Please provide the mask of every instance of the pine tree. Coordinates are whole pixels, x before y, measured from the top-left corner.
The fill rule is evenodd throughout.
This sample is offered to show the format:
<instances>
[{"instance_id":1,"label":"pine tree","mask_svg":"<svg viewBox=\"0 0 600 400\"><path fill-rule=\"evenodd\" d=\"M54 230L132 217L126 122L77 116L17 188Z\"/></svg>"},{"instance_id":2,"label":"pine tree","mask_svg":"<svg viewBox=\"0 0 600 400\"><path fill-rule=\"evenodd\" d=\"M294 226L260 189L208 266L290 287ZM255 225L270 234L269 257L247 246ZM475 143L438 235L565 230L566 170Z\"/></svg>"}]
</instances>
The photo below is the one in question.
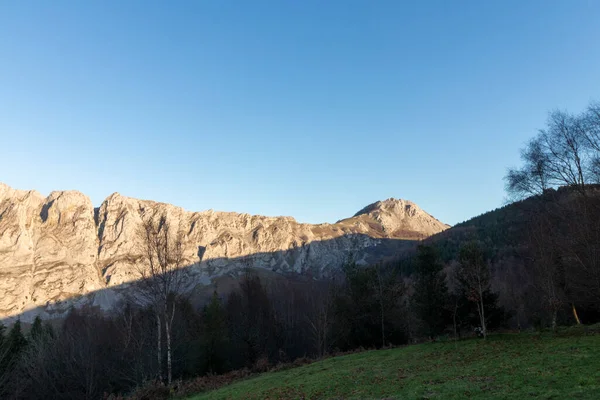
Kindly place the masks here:
<instances>
[{"instance_id":1,"label":"pine tree","mask_svg":"<svg viewBox=\"0 0 600 400\"><path fill-rule=\"evenodd\" d=\"M45 337L49 339L53 339L55 337L54 330L51 324L47 322L45 322L43 328Z\"/></svg>"},{"instance_id":2,"label":"pine tree","mask_svg":"<svg viewBox=\"0 0 600 400\"><path fill-rule=\"evenodd\" d=\"M448 295L448 290L443 272L443 265L435 248L428 246L420 245L418 249L415 276L413 303L418 316L423 324L425 333L432 339L443 333L447 325L449 313L447 309Z\"/></svg>"},{"instance_id":3,"label":"pine tree","mask_svg":"<svg viewBox=\"0 0 600 400\"><path fill-rule=\"evenodd\" d=\"M3 334L4 328L3 324L0 328L2 340L2 344L0 347L0 392L6 390L6 386L10 381L10 375L17 360L28 343L22 333L20 320L17 320L9 332L8 336L5 338Z\"/></svg>"},{"instance_id":4,"label":"pine tree","mask_svg":"<svg viewBox=\"0 0 600 400\"><path fill-rule=\"evenodd\" d=\"M214 291L210 302L204 307L203 312L204 331L202 335L202 344L205 355L205 364L208 371L214 373L219 373L225 371L225 350L227 346L227 323L226 312L216 291Z\"/></svg>"},{"instance_id":5,"label":"pine tree","mask_svg":"<svg viewBox=\"0 0 600 400\"><path fill-rule=\"evenodd\" d=\"M19 318L14 324L10 331L8 336L6 340L6 345L8 346L11 359L16 359L26 346L28 342L22 332L21 323Z\"/></svg>"},{"instance_id":6,"label":"pine tree","mask_svg":"<svg viewBox=\"0 0 600 400\"><path fill-rule=\"evenodd\" d=\"M31 328L29 333L29 337L31 341L39 341L43 338L45 333L42 325L42 321L40 317L36 315L36 317Z\"/></svg>"},{"instance_id":7,"label":"pine tree","mask_svg":"<svg viewBox=\"0 0 600 400\"><path fill-rule=\"evenodd\" d=\"M0 322L0 349L2 348L5 342L5 333L6 329L5 325Z\"/></svg>"},{"instance_id":8,"label":"pine tree","mask_svg":"<svg viewBox=\"0 0 600 400\"><path fill-rule=\"evenodd\" d=\"M2 392L2 388L4 383L6 379L8 366L9 354L7 339L5 336L6 327L0 322L0 393Z\"/></svg>"}]
</instances>

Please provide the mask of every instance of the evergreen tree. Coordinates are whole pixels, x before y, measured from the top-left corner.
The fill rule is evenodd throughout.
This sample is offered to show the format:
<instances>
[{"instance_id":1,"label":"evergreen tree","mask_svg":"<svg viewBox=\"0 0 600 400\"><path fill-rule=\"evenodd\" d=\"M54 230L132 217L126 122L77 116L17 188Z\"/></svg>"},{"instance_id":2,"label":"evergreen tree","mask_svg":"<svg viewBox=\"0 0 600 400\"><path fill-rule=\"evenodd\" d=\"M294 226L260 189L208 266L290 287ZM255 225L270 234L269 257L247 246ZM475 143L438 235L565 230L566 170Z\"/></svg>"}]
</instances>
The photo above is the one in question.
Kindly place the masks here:
<instances>
[{"instance_id":1,"label":"evergreen tree","mask_svg":"<svg viewBox=\"0 0 600 400\"><path fill-rule=\"evenodd\" d=\"M54 330L51 324L47 322L45 322L43 328L45 337L51 339L52 339L55 337Z\"/></svg>"},{"instance_id":2,"label":"evergreen tree","mask_svg":"<svg viewBox=\"0 0 600 400\"><path fill-rule=\"evenodd\" d=\"M213 293L210 303L204 306L203 313L204 330L202 333L202 345L205 356L205 367L207 371L214 373L220 373L225 371L226 350L228 341L227 334L227 321L226 312L218 295L215 289Z\"/></svg>"},{"instance_id":3,"label":"evergreen tree","mask_svg":"<svg viewBox=\"0 0 600 400\"><path fill-rule=\"evenodd\" d=\"M345 282L337 290L337 294L334 298L335 325L334 329L338 338L338 344L344 349L351 349L359 347L376 347L385 346L391 343L397 344L406 342L406 332L404 325L405 320L400 300L403 296L405 288L395 269L379 265L363 267L352 262L344 266Z\"/></svg>"},{"instance_id":4,"label":"evergreen tree","mask_svg":"<svg viewBox=\"0 0 600 400\"><path fill-rule=\"evenodd\" d=\"M447 308L448 298L448 289L445 280L445 276L443 272L443 267L436 249L430 246L419 245L416 263L413 302L417 314L423 324L425 333L432 339L444 332L449 320L449 313Z\"/></svg>"},{"instance_id":5,"label":"evergreen tree","mask_svg":"<svg viewBox=\"0 0 600 400\"><path fill-rule=\"evenodd\" d=\"M29 333L29 337L31 341L39 341L43 338L45 333L41 318L37 315L36 317L31 328Z\"/></svg>"},{"instance_id":6,"label":"evergreen tree","mask_svg":"<svg viewBox=\"0 0 600 400\"><path fill-rule=\"evenodd\" d=\"M14 369L14 366L20 355L28 343L22 333L20 320L17 320L9 332L8 336L2 340L2 346L0 346L0 394L7 389L7 385L9 385L11 380L10 376ZM0 336L4 337L2 332ZM2 325L1 331L4 330Z\"/></svg>"},{"instance_id":7,"label":"evergreen tree","mask_svg":"<svg viewBox=\"0 0 600 400\"><path fill-rule=\"evenodd\" d=\"M0 349L2 348L5 342L5 334L6 328L4 324L0 323Z\"/></svg>"},{"instance_id":8,"label":"evergreen tree","mask_svg":"<svg viewBox=\"0 0 600 400\"><path fill-rule=\"evenodd\" d=\"M245 274L241 279L239 286L239 290L230 294L227 306L227 314L229 319L230 337L234 351L243 356L244 363L248 366L252 366L261 358L268 357L274 349L275 322L269 297L259 277L252 270L247 270Z\"/></svg>"},{"instance_id":9,"label":"evergreen tree","mask_svg":"<svg viewBox=\"0 0 600 400\"><path fill-rule=\"evenodd\" d=\"M8 346L11 359L16 359L26 346L28 342L22 332L21 323L19 318L14 324L10 331L6 341L6 345Z\"/></svg>"},{"instance_id":10,"label":"evergreen tree","mask_svg":"<svg viewBox=\"0 0 600 400\"><path fill-rule=\"evenodd\" d=\"M8 364L9 355L7 341L5 337L5 333L6 327L0 322L0 394L3 392L4 386L7 380Z\"/></svg>"}]
</instances>

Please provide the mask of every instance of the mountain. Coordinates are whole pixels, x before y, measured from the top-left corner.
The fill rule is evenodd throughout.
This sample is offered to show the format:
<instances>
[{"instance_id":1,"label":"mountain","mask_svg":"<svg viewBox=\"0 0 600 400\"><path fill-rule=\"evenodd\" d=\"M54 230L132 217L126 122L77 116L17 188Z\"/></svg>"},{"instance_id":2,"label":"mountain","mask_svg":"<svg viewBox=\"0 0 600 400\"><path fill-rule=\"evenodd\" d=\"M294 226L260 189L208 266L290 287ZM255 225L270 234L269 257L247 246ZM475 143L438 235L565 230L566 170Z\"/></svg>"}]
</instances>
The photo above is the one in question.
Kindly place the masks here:
<instances>
[{"instance_id":1,"label":"mountain","mask_svg":"<svg viewBox=\"0 0 600 400\"><path fill-rule=\"evenodd\" d=\"M125 290L130 282L139 279L139 265L144 263L141 241L138 234L143 219L159 215L184 231L184 255L190 289L197 285L206 285L219 276L235 273L247 266L285 273L297 273L324 276L340 267L351 254L358 263L369 263L395 256L413 242L449 228L409 201L392 199L371 204L352 217L333 224L303 224L290 217L269 217L217 211L191 212L169 204L131 198L113 193L96 209L88 197L78 191L56 191L45 197L35 191L20 191L0 183L0 293L0 318L6 318L33 309L44 314L61 313L71 305L91 304L106 308L113 307L120 290Z\"/></svg>"}]
</instances>

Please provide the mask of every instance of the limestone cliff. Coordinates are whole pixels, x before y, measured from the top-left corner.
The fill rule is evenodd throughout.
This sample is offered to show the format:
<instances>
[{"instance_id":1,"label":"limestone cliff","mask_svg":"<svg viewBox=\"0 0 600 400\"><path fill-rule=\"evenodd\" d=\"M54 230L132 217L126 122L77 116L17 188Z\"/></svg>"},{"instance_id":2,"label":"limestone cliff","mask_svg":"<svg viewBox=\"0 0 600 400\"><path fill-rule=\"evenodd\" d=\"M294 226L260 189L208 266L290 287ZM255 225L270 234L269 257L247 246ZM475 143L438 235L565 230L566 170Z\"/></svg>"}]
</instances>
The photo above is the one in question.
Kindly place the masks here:
<instances>
[{"instance_id":1,"label":"limestone cliff","mask_svg":"<svg viewBox=\"0 0 600 400\"><path fill-rule=\"evenodd\" d=\"M338 268L351 256L360 263L368 263L394 256L413 240L427 237L449 228L409 201L390 199L370 205L352 217L333 224L302 224L289 217L268 217L216 211L189 212L173 205L125 197L116 193L111 195L96 210L87 196L75 191L53 192L45 198L37 192L16 190L0 183L0 318L14 316L29 310L48 315L63 312L68 306L89 303L110 309L119 292L126 289L129 283L139 278L138 265L143 264L142 245L137 234L142 220L149 215L162 215L184 232L186 271L189 276L190 288L207 283L213 279L248 266L280 272L310 273L316 276L325 275Z\"/></svg>"}]
</instances>

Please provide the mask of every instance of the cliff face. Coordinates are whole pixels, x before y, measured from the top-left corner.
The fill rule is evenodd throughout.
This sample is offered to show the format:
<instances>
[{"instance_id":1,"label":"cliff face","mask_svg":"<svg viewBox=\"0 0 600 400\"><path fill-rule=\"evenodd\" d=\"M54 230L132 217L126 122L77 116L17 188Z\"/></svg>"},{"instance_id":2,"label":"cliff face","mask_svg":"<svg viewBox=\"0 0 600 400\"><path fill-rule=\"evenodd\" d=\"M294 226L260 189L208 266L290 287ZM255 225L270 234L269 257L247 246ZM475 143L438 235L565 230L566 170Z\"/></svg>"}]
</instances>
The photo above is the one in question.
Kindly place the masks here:
<instances>
[{"instance_id":1,"label":"cliff face","mask_svg":"<svg viewBox=\"0 0 600 400\"><path fill-rule=\"evenodd\" d=\"M120 291L127 290L128 284L139 279L139 267L144 264L143 245L138 234L142 220L152 215L165 216L172 225L184 232L184 252L190 288L208 283L213 279L248 266L282 272L310 273L317 276L327 274L339 267L352 255L360 263L371 263L398 253L412 240L424 238L449 228L409 201L390 199L370 205L353 217L331 224L302 224L289 217L268 217L228 212L189 212L173 205L125 197L116 193L110 196L96 210L87 196L75 191L53 192L45 198L36 191L22 191L0 184L0 318L14 316L29 310L46 315L62 312L71 305L94 304L108 309L113 306Z\"/></svg>"}]
</instances>

